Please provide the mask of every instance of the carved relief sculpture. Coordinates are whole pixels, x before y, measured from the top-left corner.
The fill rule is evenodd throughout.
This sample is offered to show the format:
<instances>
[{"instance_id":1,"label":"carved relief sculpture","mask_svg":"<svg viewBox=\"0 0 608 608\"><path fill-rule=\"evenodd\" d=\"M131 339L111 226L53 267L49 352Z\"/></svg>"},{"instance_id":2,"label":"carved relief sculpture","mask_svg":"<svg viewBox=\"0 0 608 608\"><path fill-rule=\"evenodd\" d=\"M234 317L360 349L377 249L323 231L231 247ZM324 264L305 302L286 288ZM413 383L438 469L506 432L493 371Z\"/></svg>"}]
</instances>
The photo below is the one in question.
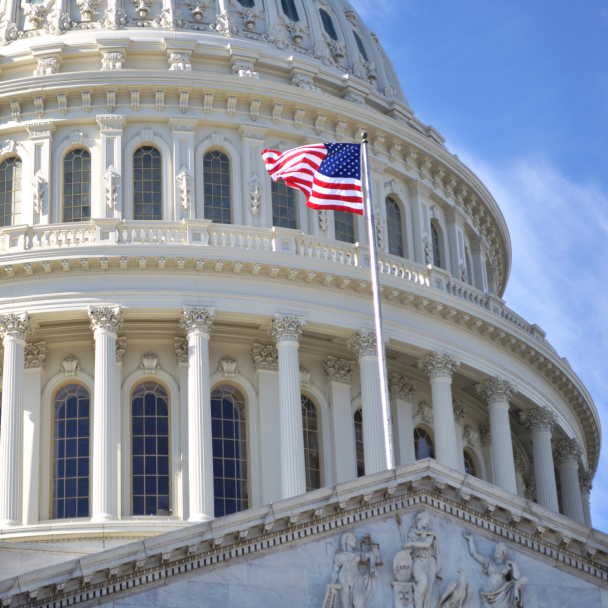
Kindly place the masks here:
<instances>
[{"instance_id":1,"label":"carved relief sculpture","mask_svg":"<svg viewBox=\"0 0 608 608\"><path fill-rule=\"evenodd\" d=\"M201 21L204 16L204 12L208 7L208 3L204 0L190 0L185 4L191 12L193 18L197 21Z\"/></svg>"},{"instance_id":2,"label":"carved relief sculpture","mask_svg":"<svg viewBox=\"0 0 608 608\"><path fill-rule=\"evenodd\" d=\"M188 173L184 167L176 177L177 182L180 195L180 202L183 209L188 210L191 205L191 189L190 184L192 180L191 176Z\"/></svg>"},{"instance_id":3,"label":"carved relief sculpture","mask_svg":"<svg viewBox=\"0 0 608 608\"><path fill-rule=\"evenodd\" d=\"M262 185L259 176L255 173L251 175L251 180L249 181L250 193L251 198L250 203L251 214L255 216L258 213L261 200Z\"/></svg>"},{"instance_id":4,"label":"carved relief sculpture","mask_svg":"<svg viewBox=\"0 0 608 608\"><path fill-rule=\"evenodd\" d=\"M499 543L496 547L494 557L485 557L477 553L474 537L470 532L463 532L464 538L468 540L470 554L476 561L482 565L482 571L489 577L480 592L481 608L523 608L522 594L521 589L528 581L527 577L522 577L515 562L507 560L509 550L505 544Z\"/></svg>"},{"instance_id":5,"label":"carved relief sculpture","mask_svg":"<svg viewBox=\"0 0 608 608\"><path fill-rule=\"evenodd\" d=\"M108 170L104 176L104 180L106 184L105 190L106 196L106 204L110 209L114 209L116 206L117 189L119 177L120 177L113 166L109 166Z\"/></svg>"},{"instance_id":6,"label":"carved relief sculpture","mask_svg":"<svg viewBox=\"0 0 608 608\"><path fill-rule=\"evenodd\" d=\"M41 213L43 209L44 197L44 188L48 183L46 179L44 178L41 170L38 170L34 177L32 183L33 191L33 199L34 209L36 213Z\"/></svg>"},{"instance_id":7,"label":"carved relief sculpture","mask_svg":"<svg viewBox=\"0 0 608 608\"><path fill-rule=\"evenodd\" d=\"M25 6L24 11L28 21L35 29L41 28L45 16L49 8L39 4L26 3Z\"/></svg>"},{"instance_id":8,"label":"carved relief sculpture","mask_svg":"<svg viewBox=\"0 0 608 608\"><path fill-rule=\"evenodd\" d=\"M428 265L433 265L433 260L434 262L432 247L429 240L428 236L424 236L422 239L425 257L425 263Z\"/></svg>"},{"instance_id":9,"label":"carved relief sculpture","mask_svg":"<svg viewBox=\"0 0 608 608\"><path fill-rule=\"evenodd\" d=\"M471 592L471 586L467 582L466 573L460 569L456 571L459 575L458 580L451 581L446 588L439 602L439 608L462 608L470 596Z\"/></svg>"}]
</instances>

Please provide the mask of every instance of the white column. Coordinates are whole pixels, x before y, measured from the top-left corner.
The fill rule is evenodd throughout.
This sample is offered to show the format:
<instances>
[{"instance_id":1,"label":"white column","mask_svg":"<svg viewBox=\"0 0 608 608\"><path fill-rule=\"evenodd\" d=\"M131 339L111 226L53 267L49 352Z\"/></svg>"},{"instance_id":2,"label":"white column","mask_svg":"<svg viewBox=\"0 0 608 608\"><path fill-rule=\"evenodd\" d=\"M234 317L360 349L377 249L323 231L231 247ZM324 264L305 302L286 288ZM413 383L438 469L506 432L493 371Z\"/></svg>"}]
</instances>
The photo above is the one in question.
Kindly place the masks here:
<instances>
[{"instance_id":1,"label":"white column","mask_svg":"<svg viewBox=\"0 0 608 608\"><path fill-rule=\"evenodd\" d=\"M353 414L351 404L351 379L353 372L354 363L346 360L328 356L324 365L327 381L327 391L329 399L331 417L334 452L334 478L337 484L357 478L356 455L356 449Z\"/></svg>"},{"instance_id":2,"label":"white column","mask_svg":"<svg viewBox=\"0 0 608 608\"><path fill-rule=\"evenodd\" d=\"M292 316L276 315L271 324L269 334L276 342L278 353L280 409L280 431L282 498L288 498L306 493L306 482L300 380L298 350L302 332L306 325L306 319Z\"/></svg>"},{"instance_id":3,"label":"white column","mask_svg":"<svg viewBox=\"0 0 608 608\"><path fill-rule=\"evenodd\" d=\"M179 371L180 401L180 439L181 453L180 482L182 490L182 517L183 521L189 520L189 486L188 445L188 431L189 427L188 420L188 340L178 337L174 337L174 348Z\"/></svg>"},{"instance_id":4,"label":"white column","mask_svg":"<svg viewBox=\"0 0 608 608\"><path fill-rule=\"evenodd\" d=\"M282 499L281 469L280 410L278 360L278 352L275 346L256 344L253 347L252 355L256 372L255 376L259 402L260 454L260 461L262 489L262 504L268 504Z\"/></svg>"},{"instance_id":5,"label":"white column","mask_svg":"<svg viewBox=\"0 0 608 608\"><path fill-rule=\"evenodd\" d=\"M493 483L502 489L517 495L517 484L509 418L509 402L516 389L509 381L497 377L487 380L477 387L477 391L482 397L488 406L489 411L492 441Z\"/></svg>"},{"instance_id":6,"label":"white column","mask_svg":"<svg viewBox=\"0 0 608 608\"><path fill-rule=\"evenodd\" d=\"M486 476L488 482L494 484L492 450L491 431L491 427L489 423L479 426L482 451L486 467Z\"/></svg>"},{"instance_id":7,"label":"white column","mask_svg":"<svg viewBox=\"0 0 608 608\"><path fill-rule=\"evenodd\" d=\"M213 479L210 386L209 341L216 309L205 309L201 307L190 309L185 307L182 312L181 325L188 339L188 443L189 493L190 502L189 521L204 521L214 517L214 500Z\"/></svg>"},{"instance_id":8,"label":"white column","mask_svg":"<svg viewBox=\"0 0 608 608\"><path fill-rule=\"evenodd\" d=\"M538 504L559 513L554 467L551 443L552 430L555 424L555 417L550 410L543 408L536 408L526 414L526 421L532 441L536 492Z\"/></svg>"},{"instance_id":9,"label":"white column","mask_svg":"<svg viewBox=\"0 0 608 608\"><path fill-rule=\"evenodd\" d=\"M578 474L578 463L582 456L582 450L579 443L575 438L570 440L561 440L555 445L553 453L554 461L560 474L562 501L564 514L568 517L584 525L585 521Z\"/></svg>"},{"instance_id":10,"label":"white column","mask_svg":"<svg viewBox=\"0 0 608 608\"><path fill-rule=\"evenodd\" d=\"M116 434L117 419L120 415L120 408L116 398L116 346L117 334L122 325L122 312L120 307L103 306L88 310L95 341L95 377L93 417L93 442L91 479L92 499L92 522L116 521L119 515L118 498L118 438Z\"/></svg>"},{"instance_id":11,"label":"white column","mask_svg":"<svg viewBox=\"0 0 608 608\"><path fill-rule=\"evenodd\" d=\"M406 378L394 372L389 379L389 384L391 411L393 426L393 438L396 463L401 466L414 463L416 459L414 441L413 404L412 400L416 390L416 386Z\"/></svg>"},{"instance_id":12,"label":"white column","mask_svg":"<svg viewBox=\"0 0 608 608\"><path fill-rule=\"evenodd\" d=\"M27 338L32 332L30 318L26 313L19 314L9 313L0 322L0 334L3 340L4 352L2 410L0 441L0 528L21 525L22 515L22 447L23 407L24 353Z\"/></svg>"},{"instance_id":13,"label":"white column","mask_svg":"<svg viewBox=\"0 0 608 608\"><path fill-rule=\"evenodd\" d=\"M364 450L365 472L368 475L386 470L386 453L383 426L383 420L376 340L376 333L362 328L361 331L354 334L348 343L349 349L355 353L360 367Z\"/></svg>"},{"instance_id":14,"label":"white column","mask_svg":"<svg viewBox=\"0 0 608 608\"><path fill-rule=\"evenodd\" d=\"M122 160L122 146L123 128L126 123L126 117L122 115L107 114L95 116L99 127L101 138L101 149L102 163L101 170L102 178L100 182L102 192L99 197L101 208L92 210L92 217L124 219L126 217L122 199L122 177L123 173Z\"/></svg>"},{"instance_id":15,"label":"white column","mask_svg":"<svg viewBox=\"0 0 608 608\"><path fill-rule=\"evenodd\" d=\"M120 515L131 515L130 493L131 473L131 455L124 451L124 447L132 442L123 437L123 420L129 420L124 429L130 434L131 421L131 405L130 401L124 404L124 410L122 402L122 370L127 344L127 337L122 337L116 339L115 388L116 409L115 430L115 435L117 443L117 486L118 490L117 501Z\"/></svg>"},{"instance_id":16,"label":"white column","mask_svg":"<svg viewBox=\"0 0 608 608\"><path fill-rule=\"evenodd\" d=\"M579 471L579 482L583 506L583 510L586 526L592 527L591 511L590 506L590 494L592 489L593 475L592 471Z\"/></svg>"},{"instance_id":17,"label":"white column","mask_svg":"<svg viewBox=\"0 0 608 608\"><path fill-rule=\"evenodd\" d=\"M44 342L33 344L25 344L25 369L23 387L23 404L24 416L23 425L23 526L38 524L39 516L40 459L41 398L41 377L46 357L46 347Z\"/></svg>"},{"instance_id":18,"label":"white column","mask_svg":"<svg viewBox=\"0 0 608 608\"><path fill-rule=\"evenodd\" d=\"M455 427L458 456L459 459L458 464L458 470L464 473L465 472L464 451L464 445L463 434L464 428L463 424L465 416L464 406L457 400L453 400L453 411Z\"/></svg>"},{"instance_id":19,"label":"white column","mask_svg":"<svg viewBox=\"0 0 608 608\"><path fill-rule=\"evenodd\" d=\"M432 394L432 399L434 423L436 460L442 464L455 469L459 468L458 446L456 436L456 429L454 421L451 386L453 374L460 364L452 355L438 351L426 355L418 361L418 367L429 376Z\"/></svg>"}]
</instances>

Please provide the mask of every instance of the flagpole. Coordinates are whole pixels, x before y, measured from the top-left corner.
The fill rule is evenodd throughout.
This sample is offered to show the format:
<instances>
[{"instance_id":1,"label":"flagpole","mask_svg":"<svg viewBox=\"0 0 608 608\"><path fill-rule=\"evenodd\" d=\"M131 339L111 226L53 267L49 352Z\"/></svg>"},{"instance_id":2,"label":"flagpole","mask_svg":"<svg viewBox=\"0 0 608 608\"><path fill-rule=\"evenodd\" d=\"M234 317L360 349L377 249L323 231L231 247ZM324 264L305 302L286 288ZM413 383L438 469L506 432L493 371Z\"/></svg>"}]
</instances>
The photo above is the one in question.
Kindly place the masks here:
<instances>
[{"instance_id":1,"label":"flagpole","mask_svg":"<svg viewBox=\"0 0 608 608\"><path fill-rule=\"evenodd\" d=\"M394 459L391 416L388 395L388 389L387 370L380 295L375 230L374 210L372 201L370 172L368 150L368 135L365 131L362 135L361 147L362 165L362 183L364 192L365 212L367 220L367 227L370 257L372 288L378 359L384 439L386 468L389 470L394 468Z\"/></svg>"}]
</instances>

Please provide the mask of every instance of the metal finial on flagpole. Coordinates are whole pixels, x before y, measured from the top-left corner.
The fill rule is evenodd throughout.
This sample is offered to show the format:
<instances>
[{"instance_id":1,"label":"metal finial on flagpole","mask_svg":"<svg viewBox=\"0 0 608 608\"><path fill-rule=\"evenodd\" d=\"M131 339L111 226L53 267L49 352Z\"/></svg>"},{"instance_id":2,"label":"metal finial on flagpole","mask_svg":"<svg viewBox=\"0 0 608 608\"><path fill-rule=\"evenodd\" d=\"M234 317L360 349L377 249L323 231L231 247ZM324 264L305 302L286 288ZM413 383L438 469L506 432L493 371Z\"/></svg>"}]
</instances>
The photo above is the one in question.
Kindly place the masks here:
<instances>
[{"instance_id":1,"label":"metal finial on flagpole","mask_svg":"<svg viewBox=\"0 0 608 608\"><path fill-rule=\"evenodd\" d=\"M362 182L364 191L365 213L367 220L367 225L369 248L375 323L377 346L382 410L386 468L389 470L394 468L394 460L391 417L389 401L387 371L380 296L378 269L378 263L376 247L374 210L371 193L371 183L368 150L368 132L363 132L361 138L362 174Z\"/></svg>"}]
</instances>

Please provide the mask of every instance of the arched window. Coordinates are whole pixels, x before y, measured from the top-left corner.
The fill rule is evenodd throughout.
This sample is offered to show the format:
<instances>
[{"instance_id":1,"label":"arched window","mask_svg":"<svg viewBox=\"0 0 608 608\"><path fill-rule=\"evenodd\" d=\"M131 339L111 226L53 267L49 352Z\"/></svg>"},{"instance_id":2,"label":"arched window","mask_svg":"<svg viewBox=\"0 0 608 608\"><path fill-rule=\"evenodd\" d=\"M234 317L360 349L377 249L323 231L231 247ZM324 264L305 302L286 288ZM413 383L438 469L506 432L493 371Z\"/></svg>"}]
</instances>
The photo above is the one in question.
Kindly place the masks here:
<instances>
[{"instance_id":1,"label":"arched window","mask_svg":"<svg viewBox=\"0 0 608 608\"><path fill-rule=\"evenodd\" d=\"M152 146L142 146L135 151L133 158L133 214L134 220L162 220L162 181L161 154L159 150Z\"/></svg>"},{"instance_id":2,"label":"arched window","mask_svg":"<svg viewBox=\"0 0 608 608\"><path fill-rule=\"evenodd\" d=\"M389 253L400 257L404 257L404 248L403 227L401 211L398 203L391 197L387 197L386 200L387 220L387 224L389 240Z\"/></svg>"},{"instance_id":3,"label":"arched window","mask_svg":"<svg viewBox=\"0 0 608 608\"><path fill-rule=\"evenodd\" d=\"M169 406L167 390L156 381L144 381L135 387L132 396L132 515L170 515L169 438Z\"/></svg>"},{"instance_id":4,"label":"arched window","mask_svg":"<svg viewBox=\"0 0 608 608\"><path fill-rule=\"evenodd\" d=\"M323 25L326 32L333 40L337 41L338 39L337 33L334 26L333 21L330 15L323 9L319 9L320 14Z\"/></svg>"},{"instance_id":5,"label":"arched window","mask_svg":"<svg viewBox=\"0 0 608 608\"><path fill-rule=\"evenodd\" d=\"M89 517L89 459L90 437L90 393L84 386L77 384L68 384L59 389L54 397L53 414L54 442L53 447L53 479L52 494L54 519Z\"/></svg>"},{"instance_id":6,"label":"arched window","mask_svg":"<svg viewBox=\"0 0 608 608\"><path fill-rule=\"evenodd\" d=\"M478 477L478 470L475 458L471 452L467 449L464 450L464 455L465 473L474 477Z\"/></svg>"},{"instance_id":7,"label":"arched window","mask_svg":"<svg viewBox=\"0 0 608 608\"><path fill-rule=\"evenodd\" d=\"M238 0L242 7L243 6L245 8L254 8L255 4L254 0Z\"/></svg>"},{"instance_id":8,"label":"arched window","mask_svg":"<svg viewBox=\"0 0 608 608\"><path fill-rule=\"evenodd\" d=\"M0 163L0 226L7 226L18 225L21 221L22 175L22 161L17 157L9 157Z\"/></svg>"},{"instance_id":9,"label":"arched window","mask_svg":"<svg viewBox=\"0 0 608 608\"><path fill-rule=\"evenodd\" d=\"M320 453L317 408L310 398L301 394L301 400L303 423L306 482L306 491L314 490L321 487Z\"/></svg>"},{"instance_id":10,"label":"arched window","mask_svg":"<svg viewBox=\"0 0 608 608\"><path fill-rule=\"evenodd\" d=\"M76 222L91 219L91 156L89 151L85 149L75 149L70 151L64 156L63 169L63 222Z\"/></svg>"},{"instance_id":11,"label":"arched window","mask_svg":"<svg viewBox=\"0 0 608 608\"><path fill-rule=\"evenodd\" d=\"M296 193L295 189L288 186L282 178L277 181L272 181L272 198L273 226L292 229L297 229L297 220Z\"/></svg>"},{"instance_id":12,"label":"arched window","mask_svg":"<svg viewBox=\"0 0 608 608\"><path fill-rule=\"evenodd\" d=\"M357 32L353 30L353 32L358 49L359 52L365 61L369 62L368 56L365 47L361 38Z\"/></svg>"},{"instance_id":13,"label":"arched window","mask_svg":"<svg viewBox=\"0 0 608 608\"><path fill-rule=\"evenodd\" d=\"M438 267L443 267L441 251L441 246L439 232L434 222L431 223L432 243L434 265Z\"/></svg>"},{"instance_id":14,"label":"arched window","mask_svg":"<svg viewBox=\"0 0 608 608\"><path fill-rule=\"evenodd\" d=\"M213 390L211 396L211 417L214 483L214 516L218 517L241 511L248 507L248 484L246 428L246 409L244 397L238 389L229 385L220 385Z\"/></svg>"},{"instance_id":15,"label":"arched window","mask_svg":"<svg viewBox=\"0 0 608 608\"><path fill-rule=\"evenodd\" d=\"M416 460L419 460L427 458L435 458L434 442L429 432L427 432L423 427L416 427L414 431L415 452Z\"/></svg>"},{"instance_id":16,"label":"arched window","mask_svg":"<svg viewBox=\"0 0 608 608\"><path fill-rule=\"evenodd\" d=\"M228 224L232 223L231 212L231 193L230 162L228 156L223 152L219 150L211 150L205 154L203 159L204 195L204 218L214 222Z\"/></svg>"},{"instance_id":17,"label":"arched window","mask_svg":"<svg viewBox=\"0 0 608 608\"><path fill-rule=\"evenodd\" d=\"M357 476L360 477L365 476L364 448L363 435L363 425L362 410L358 409L354 415L355 440L357 471Z\"/></svg>"},{"instance_id":18,"label":"arched window","mask_svg":"<svg viewBox=\"0 0 608 608\"><path fill-rule=\"evenodd\" d=\"M334 211L335 239L341 241L353 244L355 243L355 227L354 214L349 212L341 211Z\"/></svg>"},{"instance_id":19,"label":"arched window","mask_svg":"<svg viewBox=\"0 0 608 608\"><path fill-rule=\"evenodd\" d=\"M299 16L295 4L294 0L281 0L282 9L285 15L290 21L295 22L299 22Z\"/></svg>"}]
</instances>

